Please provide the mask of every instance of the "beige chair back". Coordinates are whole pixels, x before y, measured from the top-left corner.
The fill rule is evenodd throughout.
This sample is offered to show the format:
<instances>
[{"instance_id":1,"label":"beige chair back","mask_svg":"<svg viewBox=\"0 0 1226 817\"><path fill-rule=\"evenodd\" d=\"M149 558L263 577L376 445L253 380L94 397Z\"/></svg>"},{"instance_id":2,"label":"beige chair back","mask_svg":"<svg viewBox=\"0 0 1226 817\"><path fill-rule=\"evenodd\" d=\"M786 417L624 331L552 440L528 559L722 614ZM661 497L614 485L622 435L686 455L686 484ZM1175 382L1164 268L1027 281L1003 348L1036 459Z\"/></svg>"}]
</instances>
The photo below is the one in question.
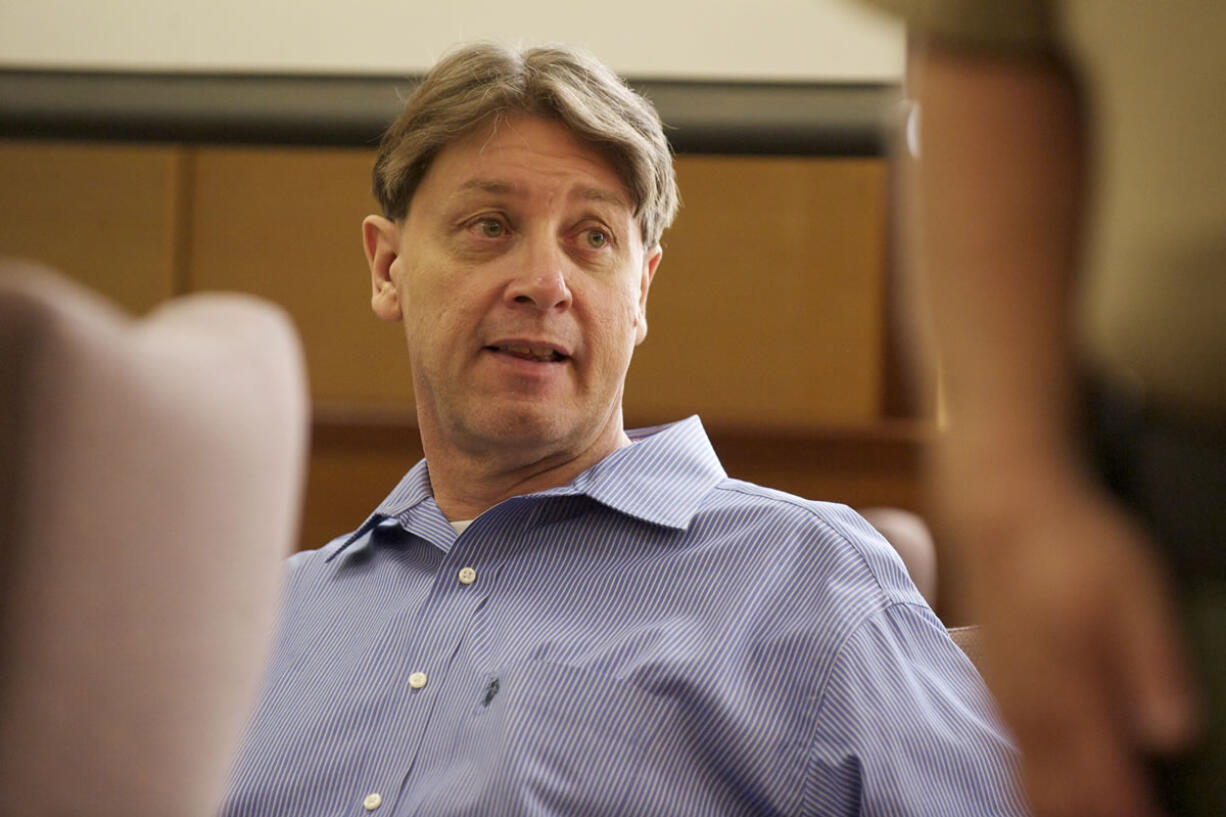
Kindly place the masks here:
<instances>
[{"instance_id":1,"label":"beige chair back","mask_svg":"<svg viewBox=\"0 0 1226 817\"><path fill-rule=\"evenodd\" d=\"M977 668L982 672L981 662L982 658L981 634L979 626L949 627L948 632L952 639L963 651Z\"/></svg>"},{"instance_id":2,"label":"beige chair back","mask_svg":"<svg viewBox=\"0 0 1226 817\"><path fill-rule=\"evenodd\" d=\"M4 261L0 271L0 815L212 815L255 691L275 612L283 560L295 538L304 475L307 405L303 366L295 334L279 310L239 295L200 295L174 301L135 321L78 286L44 270Z\"/></svg>"}]
</instances>

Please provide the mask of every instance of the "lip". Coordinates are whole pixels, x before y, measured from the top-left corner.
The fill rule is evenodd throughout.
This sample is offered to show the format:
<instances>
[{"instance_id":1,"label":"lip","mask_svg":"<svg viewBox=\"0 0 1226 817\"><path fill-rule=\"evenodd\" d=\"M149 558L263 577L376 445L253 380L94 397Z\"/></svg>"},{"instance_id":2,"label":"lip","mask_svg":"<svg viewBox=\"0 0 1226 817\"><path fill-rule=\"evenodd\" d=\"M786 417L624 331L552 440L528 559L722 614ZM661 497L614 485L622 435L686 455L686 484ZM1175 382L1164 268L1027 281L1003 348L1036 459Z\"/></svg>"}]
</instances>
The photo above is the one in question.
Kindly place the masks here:
<instances>
[{"instance_id":1,"label":"lip","mask_svg":"<svg viewBox=\"0 0 1226 817\"><path fill-rule=\"evenodd\" d=\"M525 338L499 338L482 346L484 351L507 355L509 357L531 363L564 363L572 359L572 350L567 346L548 340ZM524 350L538 359L518 354L513 350ZM547 353L556 356L552 360L543 356Z\"/></svg>"}]
</instances>

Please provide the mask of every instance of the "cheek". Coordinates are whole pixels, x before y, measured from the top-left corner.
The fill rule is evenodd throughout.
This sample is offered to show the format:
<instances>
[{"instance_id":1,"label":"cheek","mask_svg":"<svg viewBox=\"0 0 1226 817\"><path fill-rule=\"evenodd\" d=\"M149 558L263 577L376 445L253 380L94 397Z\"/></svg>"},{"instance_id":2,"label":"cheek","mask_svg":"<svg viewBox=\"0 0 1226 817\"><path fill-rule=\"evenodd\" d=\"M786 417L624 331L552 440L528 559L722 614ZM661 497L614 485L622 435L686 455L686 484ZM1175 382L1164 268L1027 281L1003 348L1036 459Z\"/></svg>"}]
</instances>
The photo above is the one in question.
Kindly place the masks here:
<instances>
[{"instance_id":1,"label":"cheek","mask_svg":"<svg viewBox=\"0 0 1226 817\"><path fill-rule=\"evenodd\" d=\"M406 333L410 346L410 351L420 354L428 349L433 356L445 355L459 347L461 330L465 328L465 321L450 307L443 303L439 303L432 306L422 305L424 308L406 310Z\"/></svg>"},{"instance_id":2,"label":"cheek","mask_svg":"<svg viewBox=\"0 0 1226 817\"><path fill-rule=\"evenodd\" d=\"M445 304L437 302L432 298L430 292L412 286L402 291L402 312L410 353L415 357L419 357L432 347L440 345L439 333L443 330L442 323L445 317Z\"/></svg>"},{"instance_id":3,"label":"cheek","mask_svg":"<svg viewBox=\"0 0 1226 817\"><path fill-rule=\"evenodd\" d=\"M632 332L636 329L642 320L643 316L640 304L640 299L641 293L637 285L631 284L623 295L623 306L626 324Z\"/></svg>"},{"instance_id":4,"label":"cheek","mask_svg":"<svg viewBox=\"0 0 1226 817\"><path fill-rule=\"evenodd\" d=\"M444 276L430 271L439 265L431 265L415 270L405 277L401 289L404 314L417 327L413 332L421 338L426 330L440 330L452 320L451 315L468 300L461 285L464 279Z\"/></svg>"},{"instance_id":5,"label":"cheek","mask_svg":"<svg viewBox=\"0 0 1226 817\"><path fill-rule=\"evenodd\" d=\"M418 287L410 290L410 302L404 312L410 353L422 363L430 362L431 368L438 369L459 366L472 354L480 326L490 311L491 293L475 286L464 286L462 279L453 279L438 286Z\"/></svg>"},{"instance_id":6,"label":"cheek","mask_svg":"<svg viewBox=\"0 0 1226 817\"><path fill-rule=\"evenodd\" d=\"M604 351L604 357L621 365L630 355L635 345L637 327L640 322L637 294L626 291L617 293L616 297L610 297L606 302L606 308L593 317L592 326Z\"/></svg>"}]
</instances>

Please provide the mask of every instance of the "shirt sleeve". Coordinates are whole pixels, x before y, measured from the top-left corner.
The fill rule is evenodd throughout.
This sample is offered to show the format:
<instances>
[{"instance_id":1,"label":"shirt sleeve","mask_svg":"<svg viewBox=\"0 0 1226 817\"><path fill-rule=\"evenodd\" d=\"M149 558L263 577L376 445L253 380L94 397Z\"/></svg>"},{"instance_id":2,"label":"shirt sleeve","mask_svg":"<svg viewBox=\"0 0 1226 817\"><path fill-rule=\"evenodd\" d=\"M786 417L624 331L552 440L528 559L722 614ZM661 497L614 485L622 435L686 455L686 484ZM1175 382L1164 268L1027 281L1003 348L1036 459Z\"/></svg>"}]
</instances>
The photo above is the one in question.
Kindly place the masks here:
<instances>
[{"instance_id":1,"label":"shirt sleeve","mask_svg":"<svg viewBox=\"0 0 1226 817\"><path fill-rule=\"evenodd\" d=\"M896 815L911 817L1024 817L1016 753L1001 724L992 701L976 670L928 608L898 603L867 619L844 643L823 689L817 731L809 756L803 810L805 814Z\"/></svg>"},{"instance_id":2,"label":"shirt sleeve","mask_svg":"<svg viewBox=\"0 0 1226 817\"><path fill-rule=\"evenodd\" d=\"M912 33L945 43L987 50L1024 52L1048 50L1053 44L1053 19L1052 0L912 0L864 0L870 5L903 17Z\"/></svg>"}]
</instances>

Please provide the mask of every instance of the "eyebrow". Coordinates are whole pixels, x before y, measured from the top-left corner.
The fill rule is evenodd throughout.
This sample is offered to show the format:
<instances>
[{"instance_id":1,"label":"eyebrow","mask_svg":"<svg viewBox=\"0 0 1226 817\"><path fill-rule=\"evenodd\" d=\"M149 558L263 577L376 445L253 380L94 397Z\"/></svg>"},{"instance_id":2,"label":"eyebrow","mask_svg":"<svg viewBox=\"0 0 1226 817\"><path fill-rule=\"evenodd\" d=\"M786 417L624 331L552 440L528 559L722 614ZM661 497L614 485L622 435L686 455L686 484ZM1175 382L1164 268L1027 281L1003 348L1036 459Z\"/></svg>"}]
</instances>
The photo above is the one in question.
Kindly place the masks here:
<instances>
[{"instance_id":1,"label":"eyebrow","mask_svg":"<svg viewBox=\"0 0 1226 817\"><path fill-rule=\"evenodd\" d=\"M471 179L460 186L459 191L464 192L473 191L500 194L511 194L515 192L515 186L509 182L485 179Z\"/></svg>"},{"instance_id":2,"label":"eyebrow","mask_svg":"<svg viewBox=\"0 0 1226 817\"><path fill-rule=\"evenodd\" d=\"M581 188L577 193L577 197L584 200L601 202L629 209L627 202L619 195L613 192L600 188L589 188Z\"/></svg>"},{"instance_id":3,"label":"eyebrow","mask_svg":"<svg viewBox=\"0 0 1226 817\"><path fill-rule=\"evenodd\" d=\"M474 191L502 195L514 195L517 191L516 185L510 182L500 180L475 178L467 181L460 185L459 192L466 192ZM584 187L570 193L570 197L582 200L600 202L629 209L629 205L623 197L612 191L596 187Z\"/></svg>"}]
</instances>

